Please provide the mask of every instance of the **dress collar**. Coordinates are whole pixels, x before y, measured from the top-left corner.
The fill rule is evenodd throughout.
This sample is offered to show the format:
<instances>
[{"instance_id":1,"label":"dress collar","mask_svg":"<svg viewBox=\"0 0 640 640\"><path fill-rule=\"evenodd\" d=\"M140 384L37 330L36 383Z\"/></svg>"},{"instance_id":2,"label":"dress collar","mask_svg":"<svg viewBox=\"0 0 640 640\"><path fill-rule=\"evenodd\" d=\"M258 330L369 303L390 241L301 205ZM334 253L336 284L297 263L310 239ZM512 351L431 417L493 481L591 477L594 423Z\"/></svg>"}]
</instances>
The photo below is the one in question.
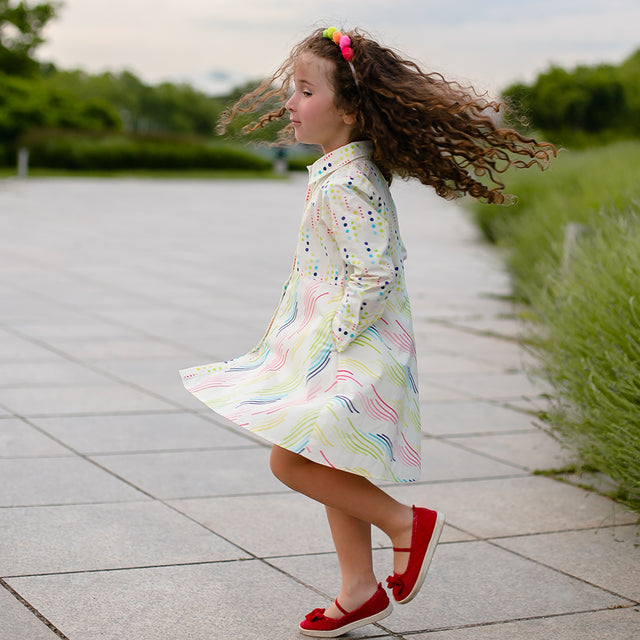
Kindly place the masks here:
<instances>
[{"instance_id":1,"label":"dress collar","mask_svg":"<svg viewBox=\"0 0 640 640\"><path fill-rule=\"evenodd\" d=\"M335 149L322 157L308 167L309 173L309 184L312 184L341 167L359 158L364 158L368 159L372 156L373 144L369 141L356 141Z\"/></svg>"}]
</instances>

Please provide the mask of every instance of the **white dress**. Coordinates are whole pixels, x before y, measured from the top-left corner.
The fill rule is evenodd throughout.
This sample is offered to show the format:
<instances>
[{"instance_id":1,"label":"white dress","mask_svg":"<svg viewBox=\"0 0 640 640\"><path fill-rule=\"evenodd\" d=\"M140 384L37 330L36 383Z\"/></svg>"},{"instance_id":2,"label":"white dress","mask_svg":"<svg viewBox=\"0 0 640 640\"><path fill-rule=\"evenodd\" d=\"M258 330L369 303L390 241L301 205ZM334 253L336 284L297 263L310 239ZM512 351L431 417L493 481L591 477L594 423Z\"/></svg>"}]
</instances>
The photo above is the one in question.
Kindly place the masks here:
<instances>
[{"instance_id":1,"label":"white dress","mask_svg":"<svg viewBox=\"0 0 640 640\"><path fill-rule=\"evenodd\" d=\"M374 479L410 482L419 478L421 433L415 349L410 307L405 287L403 264L406 254L399 232L395 207L386 182L371 160L371 142L354 142L329 153L310 166L309 186L292 270L271 323L261 342L249 353L225 362L209 364L180 371L185 387L215 412L271 442L319 463Z\"/></svg>"}]
</instances>

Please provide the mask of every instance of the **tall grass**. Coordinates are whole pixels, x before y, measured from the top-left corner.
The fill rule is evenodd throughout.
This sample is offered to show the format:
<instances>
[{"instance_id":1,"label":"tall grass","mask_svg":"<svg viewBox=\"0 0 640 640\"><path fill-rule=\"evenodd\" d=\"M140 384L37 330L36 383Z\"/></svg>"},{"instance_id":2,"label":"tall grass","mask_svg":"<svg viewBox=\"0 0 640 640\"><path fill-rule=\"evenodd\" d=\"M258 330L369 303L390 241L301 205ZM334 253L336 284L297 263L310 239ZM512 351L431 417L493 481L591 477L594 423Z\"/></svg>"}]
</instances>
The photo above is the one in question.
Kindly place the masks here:
<instances>
[{"instance_id":1,"label":"tall grass","mask_svg":"<svg viewBox=\"0 0 640 640\"><path fill-rule=\"evenodd\" d=\"M526 299L530 293L543 286L547 274L556 271L562 263L567 225L575 222L586 228L597 228L602 210L613 211L628 208L640 200L640 142L633 141L579 151L562 151L549 170L543 173L532 170L515 172L506 176L507 190L518 197L518 203L510 208L491 205L476 205L473 210L477 222L487 238L508 250L507 255L515 295Z\"/></svg>"},{"instance_id":2,"label":"tall grass","mask_svg":"<svg viewBox=\"0 0 640 640\"><path fill-rule=\"evenodd\" d=\"M619 496L640 512L640 142L628 142L577 152L564 152L547 173L524 172L507 176L507 189L520 198L516 207L475 206L474 213L487 237L506 249L515 294L530 305L529 341L537 361L534 373L548 381L552 388L551 407L545 417L554 433L578 453L583 464L609 475L620 487ZM574 222L583 232L567 245L567 231Z\"/></svg>"},{"instance_id":3,"label":"tall grass","mask_svg":"<svg viewBox=\"0 0 640 640\"><path fill-rule=\"evenodd\" d=\"M554 391L546 419L558 435L576 451L584 465L606 473L619 485L621 498L640 509L640 209L610 216L601 216L598 228L574 248L566 271L548 275L546 285L533 294L531 300L537 323L531 325L530 342L538 363L537 373L551 384Z\"/></svg>"}]
</instances>

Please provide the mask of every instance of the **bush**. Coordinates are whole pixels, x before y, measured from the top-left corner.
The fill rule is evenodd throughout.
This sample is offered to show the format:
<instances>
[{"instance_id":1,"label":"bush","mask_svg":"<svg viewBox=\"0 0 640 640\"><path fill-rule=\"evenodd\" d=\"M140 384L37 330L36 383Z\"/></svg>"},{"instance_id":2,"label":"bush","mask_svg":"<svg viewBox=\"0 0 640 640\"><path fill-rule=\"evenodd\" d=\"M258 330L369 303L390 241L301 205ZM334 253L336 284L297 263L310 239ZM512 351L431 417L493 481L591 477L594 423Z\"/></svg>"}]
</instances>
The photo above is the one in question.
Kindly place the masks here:
<instances>
[{"instance_id":1,"label":"bush","mask_svg":"<svg viewBox=\"0 0 640 640\"><path fill-rule=\"evenodd\" d=\"M272 163L245 150L206 143L199 140L152 136L97 136L52 132L37 132L22 141L30 150L30 165L34 167L71 170L125 170L129 169L166 170L202 169L212 170L223 169L265 171L271 169Z\"/></svg>"},{"instance_id":2,"label":"bush","mask_svg":"<svg viewBox=\"0 0 640 640\"><path fill-rule=\"evenodd\" d=\"M595 232L581 241L574 250L567 271L548 278L547 283L532 299L533 307L541 323L533 335L534 350L540 363L538 374L550 382L554 389L553 400L547 419L559 437L577 451L583 464L608 475L621 487L619 497L640 510L640 209L612 216L601 215Z\"/></svg>"}]
</instances>

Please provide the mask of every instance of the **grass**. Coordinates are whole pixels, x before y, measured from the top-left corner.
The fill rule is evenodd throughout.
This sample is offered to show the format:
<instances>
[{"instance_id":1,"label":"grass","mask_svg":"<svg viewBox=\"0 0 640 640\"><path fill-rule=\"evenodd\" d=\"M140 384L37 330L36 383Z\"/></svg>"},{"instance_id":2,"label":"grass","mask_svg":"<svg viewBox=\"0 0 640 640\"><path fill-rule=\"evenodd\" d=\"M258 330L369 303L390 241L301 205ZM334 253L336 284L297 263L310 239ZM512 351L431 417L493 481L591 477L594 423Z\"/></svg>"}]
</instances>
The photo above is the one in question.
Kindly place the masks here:
<instances>
[{"instance_id":1,"label":"grass","mask_svg":"<svg viewBox=\"0 0 640 640\"><path fill-rule=\"evenodd\" d=\"M532 326L532 349L539 364L537 373L551 384L554 391L547 419L561 439L577 452L583 465L606 473L617 483L624 501L640 510L640 208L614 217L603 217L597 230L576 247L567 272L549 276L547 284L532 297L532 305L538 322Z\"/></svg>"},{"instance_id":2,"label":"grass","mask_svg":"<svg viewBox=\"0 0 640 640\"><path fill-rule=\"evenodd\" d=\"M487 238L507 249L508 266L512 275L514 293L517 297L526 299L531 291L543 287L546 274L559 268L563 259L565 235L568 223L575 223L587 228L597 228L601 212L627 208L640 201L640 183L638 171L640 164L640 141L628 141L607 146L578 151L561 151L550 170L543 172L533 170L512 172L505 177L508 191L519 198L515 206L475 205L473 210L477 223Z\"/></svg>"},{"instance_id":3,"label":"grass","mask_svg":"<svg viewBox=\"0 0 640 640\"><path fill-rule=\"evenodd\" d=\"M475 206L476 219L488 237L506 249L515 295L528 303L528 333L525 338L537 361L533 373L551 384L550 407L543 417L555 435L578 454L581 467L607 474L617 486L615 497L640 512L640 186L637 175L640 164L640 142L628 142L577 152L565 152L548 173L537 174L530 171L508 176L508 189L521 199L514 208ZM571 223L579 224L581 231L566 250L565 237Z\"/></svg>"}]
</instances>

